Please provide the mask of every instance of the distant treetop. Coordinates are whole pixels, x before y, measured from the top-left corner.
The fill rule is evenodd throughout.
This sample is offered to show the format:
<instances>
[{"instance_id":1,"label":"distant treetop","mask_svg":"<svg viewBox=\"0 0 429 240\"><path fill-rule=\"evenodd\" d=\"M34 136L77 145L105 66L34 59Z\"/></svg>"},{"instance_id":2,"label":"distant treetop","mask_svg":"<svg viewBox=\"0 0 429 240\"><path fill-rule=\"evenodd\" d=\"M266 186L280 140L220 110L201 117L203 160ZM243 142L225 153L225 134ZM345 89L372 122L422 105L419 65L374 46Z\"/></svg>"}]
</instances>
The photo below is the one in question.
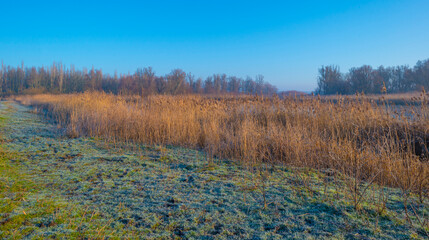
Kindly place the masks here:
<instances>
[{"instance_id":1,"label":"distant treetop","mask_svg":"<svg viewBox=\"0 0 429 240\"><path fill-rule=\"evenodd\" d=\"M334 94L353 94L357 92L363 92L369 94L392 93L396 93L414 91L419 91L423 89L429 89L429 59L422 61L418 61L416 65L412 68L405 66L386 67L381 66L375 69L368 65L364 65L357 68L355 67L350 69L348 73L341 73L339 67L334 65L327 66L323 66L319 69L318 82L316 93L325 95Z\"/></svg>"},{"instance_id":2,"label":"distant treetop","mask_svg":"<svg viewBox=\"0 0 429 240\"><path fill-rule=\"evenodd\" d=\"M143 95L162 94L169 94L173 95L182 94L250 94L271 95L277 93L277 88L264 80L262 75L255 76L255 79L248 77L244 79L234 76L228 76L225 74L215 74L204 79L196 78L192 73L186 73L180 69L175 69L165 76L157 76L151 67L137 69L134 74L126 74L118 76L116 72L113 76L107 74L103 74L101 69L89 69L76 70L73 65L68 69L60 63L54 63L49 67L25 67L24 64L18 67L5 66L3 63L0 69L0 96L23 94L52 93L73 93L91 90L108 92L109 93L130 95L133 94Z\"/></svg>"}]
</instances>

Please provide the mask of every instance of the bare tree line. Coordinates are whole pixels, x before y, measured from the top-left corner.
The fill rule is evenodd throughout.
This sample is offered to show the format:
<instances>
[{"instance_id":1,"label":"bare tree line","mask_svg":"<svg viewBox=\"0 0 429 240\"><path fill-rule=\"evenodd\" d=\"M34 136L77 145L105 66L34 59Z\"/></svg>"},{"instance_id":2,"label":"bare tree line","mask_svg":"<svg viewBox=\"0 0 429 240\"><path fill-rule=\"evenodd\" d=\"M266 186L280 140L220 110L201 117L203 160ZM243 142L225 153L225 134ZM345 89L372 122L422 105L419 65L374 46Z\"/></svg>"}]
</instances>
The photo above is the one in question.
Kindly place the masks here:
<instances>
[{"instance_id":1,"label":"bare tree line","mask_svg":"<svg viewBox=\"0 0 429 240\"><path fill-rule=\"evenodd\" d=\"M187 73L180 69L176 69L163 76L157 76L151 67L137 69L134 74L121 74L120 76L116 73L112 76L108 74L103 74L102 70L93 67L89 70L85 68L77 71L73 65L69 68L60 63L54 63L49 67L25 67L23 63L17 67L6 66L2 63L0 71L0 96L23 94L52 93L70 93L83 92L89 90L103 91L109 93L129 95L136 94L141 95L164 94L178 95L179 94L221 94L228 93L239 94L243 93L248 94L258 94L271 95L277 93L277 88L269 83L265 82L263 75L258 75L254 78L248 77L245 79L234 76L228 76L225 74L215 74L204 79L196 78L192 73Z\"/></svg>"},{"instance_id":2,"label":"bare tree line","mask_svg":"<svg viewBox=\"0 0 429 240\"><path fill-rule=\"evenodd\" d=\"M374 94L385 93L397 93L413 91L419 91L423 89L429 89L429 59L422 61L418 61L413 68L405 65L384 68L383 65L375 69L368 65L364 65L360 67L351 68L348 73L341 73L339 67L334 65L327 66L323 66L319 69L317 93L326 95L335 94L353 94L357 92L361 93L361 92Z\"/></svg>"}]
</instances>

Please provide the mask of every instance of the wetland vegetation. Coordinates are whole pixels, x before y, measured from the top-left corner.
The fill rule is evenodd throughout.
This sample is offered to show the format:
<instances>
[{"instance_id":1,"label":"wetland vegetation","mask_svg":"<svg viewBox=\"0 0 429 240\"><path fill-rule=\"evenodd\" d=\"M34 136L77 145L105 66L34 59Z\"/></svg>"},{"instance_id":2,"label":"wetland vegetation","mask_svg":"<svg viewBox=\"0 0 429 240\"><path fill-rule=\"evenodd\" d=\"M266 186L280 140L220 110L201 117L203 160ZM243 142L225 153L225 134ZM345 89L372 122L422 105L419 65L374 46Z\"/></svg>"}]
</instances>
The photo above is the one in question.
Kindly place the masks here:
<instances>
[{"instance_id":1,"label":"wetland vegetation","mask_svg":"<svg viewBox=\"0 0 429 240\"><path fill-rule=\"evenodd\" d=\"M1 102L1 210L0 237L8 239L24 238L129 239L139 238L148 239L311 239L315 238L330 239L426 239L429 231L428 160L425 150L428 130L428 112L425 104L416 105L420 114L412 118L392 116L373 102L362 97L346 98L340 97L334 102L313 97L291 98L284 99L241 96L204 97L200 96L117 96L103 93L89 92L81 94L24 96ZM426 101L427 95L419 95L421 101Z\"/></svg>"}]
</instances>

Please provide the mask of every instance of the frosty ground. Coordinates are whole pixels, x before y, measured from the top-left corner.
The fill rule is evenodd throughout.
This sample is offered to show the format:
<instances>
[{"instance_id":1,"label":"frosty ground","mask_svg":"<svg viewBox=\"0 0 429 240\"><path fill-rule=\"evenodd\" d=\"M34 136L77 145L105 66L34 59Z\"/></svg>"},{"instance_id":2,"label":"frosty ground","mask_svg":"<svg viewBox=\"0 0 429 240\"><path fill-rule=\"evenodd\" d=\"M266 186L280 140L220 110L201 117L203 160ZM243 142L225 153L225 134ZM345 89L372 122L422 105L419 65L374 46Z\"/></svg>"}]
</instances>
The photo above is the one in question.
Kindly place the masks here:
<instances>
[{"instance_id":1,"label":"frosty ground","mask_svg":"<svg viewBox=\"0 0 429 240\"><path fill-rule=\"evenodd\" d=\"M362 210L356 211L348 200L340 179L333 177L332 172L290 168L282 166L268 167L264 173L243 167L234 161L208 158L203 152L171 146L146 146L130 143L112 142L87 137L68 138L63 128L35 113L32 109L13 102L2 101L0 108L0 238L10 239L57 238L65 237L82 239L89 238L200 239L324 239L370 239L374 238L393 239L425 238L425 229L410 225L405 218L399 190L387 188L374 188L374 192L383 189L390 197L386 210L379 214L375 206L364 201Z\"/></svg>"}]
</instances>

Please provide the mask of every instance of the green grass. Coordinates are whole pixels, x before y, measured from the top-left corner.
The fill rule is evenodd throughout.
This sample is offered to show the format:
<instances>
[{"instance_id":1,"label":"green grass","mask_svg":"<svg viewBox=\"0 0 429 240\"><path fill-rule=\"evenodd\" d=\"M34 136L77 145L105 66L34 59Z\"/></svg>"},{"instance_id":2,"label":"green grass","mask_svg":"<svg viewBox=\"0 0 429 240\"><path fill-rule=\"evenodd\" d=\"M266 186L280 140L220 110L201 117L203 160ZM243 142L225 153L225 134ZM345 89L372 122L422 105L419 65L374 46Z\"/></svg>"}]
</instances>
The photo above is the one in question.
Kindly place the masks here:
<instances>
[{"instance_id":1,"label":"green grass","mask_svg":"<svg viewBox=\"0 0 429 240\"><path fill-rule=\"evenodd\" d=\"M65 237L84 238L88 236L104 236L106 232L101 225L91 222L100 217L96 212L89 212L81 206L67 202L65 199L44 194L42 190L47 186L32 180L34 176L27 174L21 167L26 160L25 156L16 152L10 152L2 145L0 145L0 239L18 239L27 238L31 235L33 239L46 239L47 236L57 238ZM63 225L64 233L50 233L44 234L44 230ZM9 117L5 115L0 115L0 129L6 125ZM9 107L5 109L1 109L0 114L8 114L13 113L13 108ZM85 223L90 227L83 229L79 228ZM0 135L0 142L5 139ZM42 234L33 234L37 232Z\"/></svg>"}]
</instances>

